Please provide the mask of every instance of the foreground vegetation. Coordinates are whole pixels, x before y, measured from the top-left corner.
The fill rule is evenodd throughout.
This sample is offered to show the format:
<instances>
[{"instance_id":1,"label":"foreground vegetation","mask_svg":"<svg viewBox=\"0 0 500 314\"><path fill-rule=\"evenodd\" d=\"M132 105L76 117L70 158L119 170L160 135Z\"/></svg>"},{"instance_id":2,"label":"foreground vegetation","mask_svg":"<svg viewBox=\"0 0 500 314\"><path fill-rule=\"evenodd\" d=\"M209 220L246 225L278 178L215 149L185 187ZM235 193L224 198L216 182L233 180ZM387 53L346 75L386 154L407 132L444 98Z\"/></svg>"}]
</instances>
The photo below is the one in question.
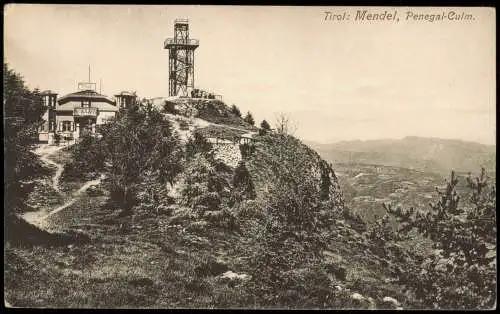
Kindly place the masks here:
<instances>
[{"instance_id":1,"label":"foreground vegetation","mask_svg":"<svg viewBox=\"0 0 500 314\"><path fill-rule=\"evenodd\" d=\"M23 241L8 241L5 250L5 275L6 299L15 306L30 307L136 307L159 308L171 307L210 308L403 308L478 309L491 308L496 300L496 215L495 186L488 183L484 170L477 178L464 181L472 192L470 201L464 202L457 190L459 180L455 173L427 212L385 204L385 215L371 223L345 205L337 177L330 165L282 128L272 131L267 123L262 123L254 144L240 146L241 160L234 169L215 157L212 145L197 131L186 143L181 142L170 121L160 112L150 106L133 108L100 130L102 137L84 136L78 145L53 157L66 164L62 179L62 191L70 191L82 181L105 175L103 185L90 190L66 209L48 218L53 235L67 235L59 241L47 240L32 233L43 231L23 225L23 234L32 234ZM237 122L238 112L233 108L233 113L224 117L240 127L254 128L252 120ZM224 108L219 104L202 113L213 118ZM420 251L412 240L424 239L429 250ZM24 203L28 193L17 199ZM11 177L12 182L20 182L18 177ZM397 221L396 230L389 220ZM17 145L29 151L28 145Z\"/></svg>"}]
</instances>

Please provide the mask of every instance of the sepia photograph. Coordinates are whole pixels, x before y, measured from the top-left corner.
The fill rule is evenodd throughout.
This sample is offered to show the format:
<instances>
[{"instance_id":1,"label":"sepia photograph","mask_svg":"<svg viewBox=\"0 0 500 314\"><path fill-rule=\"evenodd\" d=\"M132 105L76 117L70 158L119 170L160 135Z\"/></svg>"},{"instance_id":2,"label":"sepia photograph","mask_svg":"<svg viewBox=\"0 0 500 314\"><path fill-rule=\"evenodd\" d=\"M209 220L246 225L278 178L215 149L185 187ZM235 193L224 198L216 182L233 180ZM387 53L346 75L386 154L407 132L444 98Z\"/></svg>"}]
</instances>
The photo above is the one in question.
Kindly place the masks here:
<instances>
[{"instance_id":1,"label":"sepia photograph","mask_svg":"<svg viewBox=\"0 0 500 314\"><path fill-rule=\"evenodd\" d=\"M496 149L496 10L489 7L156 5L10 4L4 5L3 117L4 169L4 308L89 309L234 309L425 310L496 310L497 300Z\"/></svg>"}]
</instances>

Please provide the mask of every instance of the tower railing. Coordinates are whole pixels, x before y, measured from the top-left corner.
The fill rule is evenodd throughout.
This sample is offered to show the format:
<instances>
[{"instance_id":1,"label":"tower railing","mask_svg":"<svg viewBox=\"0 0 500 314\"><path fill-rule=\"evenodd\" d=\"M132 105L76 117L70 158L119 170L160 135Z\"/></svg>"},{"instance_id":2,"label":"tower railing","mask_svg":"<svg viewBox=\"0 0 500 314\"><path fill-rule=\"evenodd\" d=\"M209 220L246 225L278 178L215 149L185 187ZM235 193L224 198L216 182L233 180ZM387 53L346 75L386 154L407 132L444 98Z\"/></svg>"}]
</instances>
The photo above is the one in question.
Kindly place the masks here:
<instances>
[{"instance_id":1,"label":"tower railing","mask_svg":"<svg viewBox=\"0 0 500 314\"><path fill-rule=\"evenodd\" d=\"M187 19L177 18L179 19L175 19L174 22L174 23L178 24L182 24L187 23L190 21Z\"/></svg>"},{"instance_id":2,"label":"tower railing","mask_svg":"<svg viewBox=\"0 0 500 314\"><path fill-rule=\"evenodd\" d=\"M184 45L195 46L199 46L199 40L197 39L192 39L176 38L178 39L172 38L167 38L164 43L165 48L166 47L172 45Z\"/></svg>"}]
</instances>

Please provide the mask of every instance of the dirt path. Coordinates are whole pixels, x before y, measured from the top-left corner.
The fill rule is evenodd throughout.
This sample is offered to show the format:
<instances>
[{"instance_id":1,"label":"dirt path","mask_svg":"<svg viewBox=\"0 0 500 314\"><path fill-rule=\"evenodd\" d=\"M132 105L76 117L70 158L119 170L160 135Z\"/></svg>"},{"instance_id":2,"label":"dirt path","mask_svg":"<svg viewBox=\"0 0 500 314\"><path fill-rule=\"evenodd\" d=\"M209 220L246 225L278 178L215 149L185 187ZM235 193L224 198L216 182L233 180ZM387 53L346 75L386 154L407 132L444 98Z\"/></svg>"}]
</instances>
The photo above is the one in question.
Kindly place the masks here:
<instances>
[{"instance_id":1,"label":"dirt path","mask_svg":"<svg viewBox=\"0 0 500 314\"><path fill-rule=\"evenodd\" d=\"M53 161L47 157L51 155L58 150L63 149L58 147L56 150L54 150L47 154L41 156L41 160L47 164L55 166L57 169L55 174L53 178L52 179L52 186L56 191L60 193L59 182L59 180L61 176L64 169L64 166Z\"/></svg>"},{"instance_id":2,"label":"dirt path","mask_svg":"<svg viewBox=\"0 0 500 314\"><path fill-rule=\"evenodd\" d=\"M242 136L254 138L253 137L259 132L255 131L250 131L247 129L226 125L222 124L218 124L201 119L202 118L188 117L167 113L163 113L164 116L168 117L171 122L172 122L175 129L179 134L183 142L186 142L193 132L194 130L203 128L211 126L220 127L245 132ZM190 124L189 128L186 130L182 130L179 124L178 119L184 120L186 122Z\"/></svg>"},{"instance_id":3,"label":"dirt path","mask_svg":"<svg viewBox=\"0 0 500 314\"><path fill-rule=\"evenodd\" d=\"M23 217L26 221L43 229L47 229L47 224L46 219L51 216L61 211L75 203L79 196L90 187L100 184L103 176L98 179L86 182L78 191L73 194L71 198L62 205L50 210L42 210L34 212L29 212L24 214ZM39 158L46 163L54 166L57 168L56 172L52 179L52 187L59 193L61 193L59 185L59 180L64 169L64 166L47 158L51 155L68 146L52 146L45 145L38 147L34 152L41 157Z\"/></svg>"}]
</instances>

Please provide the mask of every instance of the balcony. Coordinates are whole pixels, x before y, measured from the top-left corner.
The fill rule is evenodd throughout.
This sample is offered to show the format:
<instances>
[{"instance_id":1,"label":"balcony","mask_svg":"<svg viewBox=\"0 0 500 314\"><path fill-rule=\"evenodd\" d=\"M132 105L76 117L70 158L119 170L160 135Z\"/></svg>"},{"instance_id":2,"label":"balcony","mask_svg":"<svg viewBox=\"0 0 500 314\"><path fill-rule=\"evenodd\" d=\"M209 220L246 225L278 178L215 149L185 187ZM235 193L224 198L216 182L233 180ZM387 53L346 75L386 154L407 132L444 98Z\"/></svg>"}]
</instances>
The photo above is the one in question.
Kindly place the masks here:
<instances>
[{"instance_id":1,"label":"balcony","mask_svg":"<svg viewBox=\"0 0 500 314\"><path fill-rule=\"evenodd\" d=\"M98 108L92 107L78 107L74 108L73 116L76 117L97 117L98 115Z\"/></svg>"},{"instance_id":2,"label":"balcony","mask_svg":"<svg viewBox=\"0 0 500 314\"><path fill-rule=\"evenodd\" d=\"M167 38L164 43L164 49L177 48L196 49L199 45L199 40L195 39L183 39Z\"/></svg>"},{"instance_id":3,"label":"balcony","mask_svg":"<svg viewBox=\"0 0 500 314\"><path fill-rule=\"evenodd\" d=\"M177 24L188 24L189 20L188 19L184 19L180 18L179 19L175 19L174 23Z\"/></svg>"}]
</instances>

